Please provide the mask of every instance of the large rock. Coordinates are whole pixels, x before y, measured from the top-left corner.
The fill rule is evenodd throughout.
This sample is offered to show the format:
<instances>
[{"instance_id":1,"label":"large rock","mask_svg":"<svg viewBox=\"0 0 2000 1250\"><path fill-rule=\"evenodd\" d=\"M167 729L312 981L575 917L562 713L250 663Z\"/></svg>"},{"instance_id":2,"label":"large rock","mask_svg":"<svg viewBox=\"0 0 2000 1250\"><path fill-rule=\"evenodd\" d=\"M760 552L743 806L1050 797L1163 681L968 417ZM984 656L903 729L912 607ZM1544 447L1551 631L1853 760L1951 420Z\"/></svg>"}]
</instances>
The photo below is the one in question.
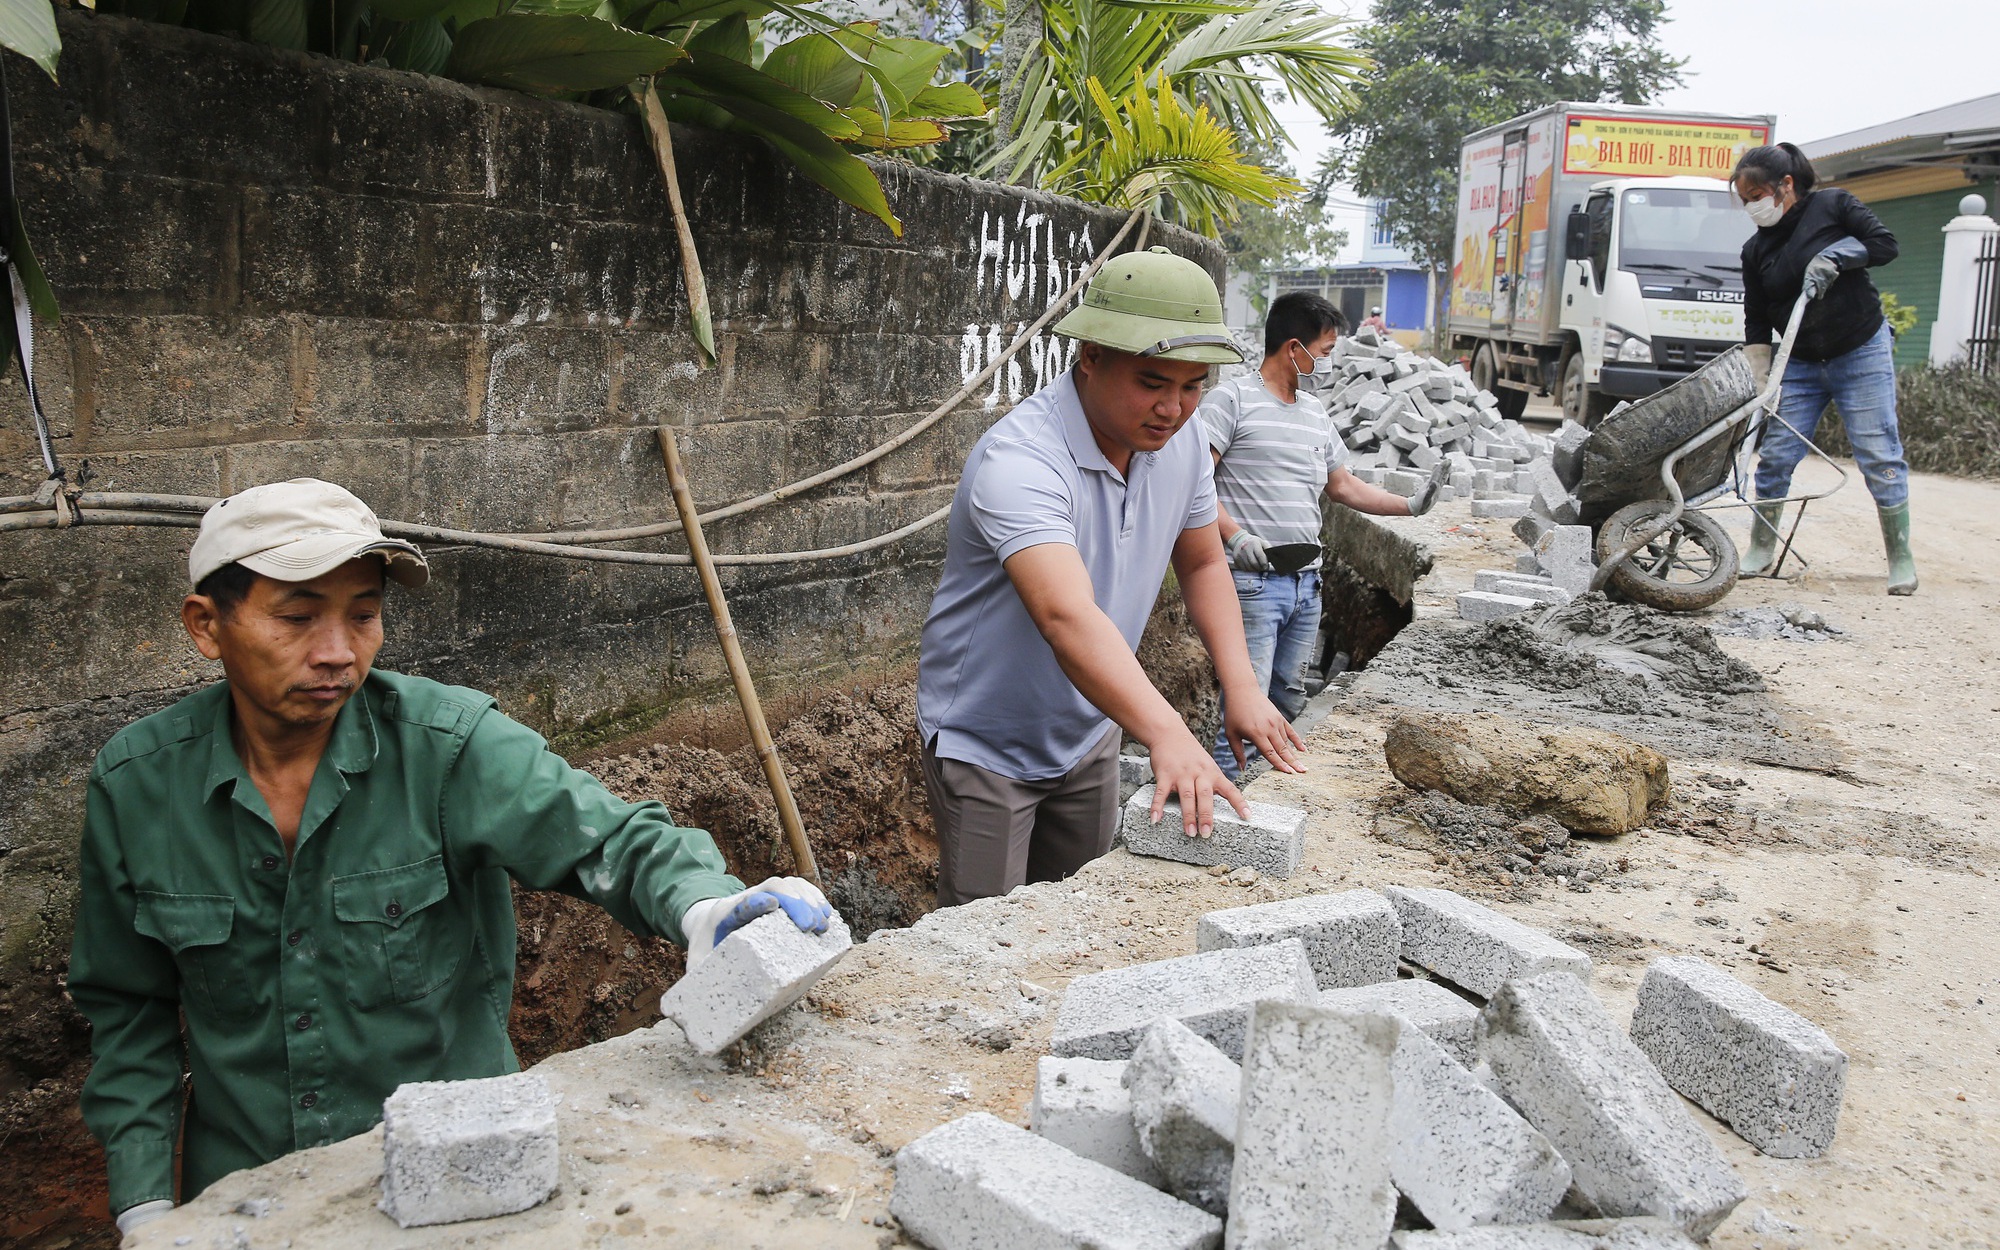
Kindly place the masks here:
<instances>
[{"instance_id":1,"label":"large rock","mask_svg":"<svg viewBox=\"0 0 2000 1250\"><path fill-rule=\"evenodd\" d=\"M1469 717L1409 714L1391 727L1384 745L1388 763L1397 779L1413 789L1442 791L1464 802L1547 814L1575 832L1610 835L1627 832L1644 824L1650 807L1667 796L1669 784L1667 760L1653 749L1606 731L1582 727L1542 728L1488 714Z\"/></svg>"}]
</instances>

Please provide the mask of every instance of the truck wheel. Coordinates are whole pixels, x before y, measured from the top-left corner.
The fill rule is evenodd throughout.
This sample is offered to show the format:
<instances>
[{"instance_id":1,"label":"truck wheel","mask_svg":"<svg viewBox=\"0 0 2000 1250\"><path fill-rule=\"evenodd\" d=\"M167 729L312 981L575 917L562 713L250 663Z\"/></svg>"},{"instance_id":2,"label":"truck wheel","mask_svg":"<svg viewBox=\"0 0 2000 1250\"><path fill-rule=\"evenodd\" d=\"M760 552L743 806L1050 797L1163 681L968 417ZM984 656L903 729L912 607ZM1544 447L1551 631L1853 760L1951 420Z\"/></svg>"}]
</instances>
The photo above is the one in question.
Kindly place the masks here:
<instances>
[{"instance_id":1,"label":"truck wheel","mask_svg":"<svg viewBox=\"0 0 2000 1250\"><path fill-rule=\"evenodd\" d=\"M1500 374L1495 351L1491 343L1482 343L1475 353L1472 362L1472 381L1475 389L1490 391L1498 401L1497 410L1504 419L1518 420L1524 412L1528 397L1525 391L1499 385Z\"/></svg>"},{"instance_id":2,"label":"truck wheel","mask_svg":"<svg viewBox=\"0 0 2000 1250\"><path fill-rule=\"evenodd\" d=\"M1737 584L1740 558L1731 538L1715 521L1702 512L1688 511L1612 573L1607 585L1629 599L1666 612L1688 612L1702 610L1721 600ZM1636 532L1651 526L1670 509L1666 500L1645 500L1617 510L1604 522L1597 536L1596 555L1600 563L1606 560Z\"/></svg>"},{"instance_id":3,"label":"truck wheel","mask_svg":"<svg viewBox=\"0 0 2000 1250\"><path fill-rule=\"evenodd\" d=\"M1593 430L1614 404L1609 398L1589 388L1585 380L1585 365L1581 353L1572 353L1568 358L1563 374L1561 391L1562 407L1565 418Z\"/></svg>"}]
</instances>

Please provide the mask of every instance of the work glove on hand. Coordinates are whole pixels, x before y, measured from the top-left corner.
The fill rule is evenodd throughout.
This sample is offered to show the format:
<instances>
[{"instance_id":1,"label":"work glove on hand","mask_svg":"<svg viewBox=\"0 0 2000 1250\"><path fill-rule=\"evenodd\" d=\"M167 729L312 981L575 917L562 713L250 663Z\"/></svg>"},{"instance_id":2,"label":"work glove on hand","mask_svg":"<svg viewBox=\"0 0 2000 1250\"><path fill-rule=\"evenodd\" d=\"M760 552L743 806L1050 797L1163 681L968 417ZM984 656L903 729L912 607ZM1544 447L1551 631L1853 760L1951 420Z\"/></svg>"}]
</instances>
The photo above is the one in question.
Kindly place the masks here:
<instances>
[{"instance_id":1,"label":"work glove on hand","mask_svg":"<svg viewBox=\"0 0 2000 1250\"><path fill-rule=\"evenodd\" d=\"M1225 542L1225 548L1234 567L1243 571L1269 572L1273 569L1266 541L1244 529L1240 529Z\"/></svg>"},{"instance_id":2,"label":"work glove on hand","mask_svg":"<svg viewBox=\"0 0 2000 1250\"><path fill-rule=\"evenodd\" d=\"M692 968L733 932L761 916L782 909L801 932L826 933L834 910L823 894L807 880L795 877L774 877L738 894L702 900L692 904L682 916L681 927L687 940L688 966Z\"/></svg>"},{"instance_id":3,"label":"work glove on hand","mask_svg":"<svg viewBox=\"0 0 2000 1250\"><path fill-rule=\"evenodd\" d=\"M1840 274L1840 268L1837 262L1825 253L1813 257L1805 269L1802 290L1808 300L1818 300Z\"/></svg>"},{"instance_id":4,"label":"work glove on hand","mask_svg":"<svg viewBox=\"0 0 2000 1250\"><path fill-rule=\"evenodd\" d=\"M1747 344L1744 350L1744 357L1752 372L1755 385L1760 393L1768 386L1773 358L1773 347L1768 344Z\"/></svg>"},{"instance_id":5,"label":"work glove on hand","mask_svg":"<svg viewBox=\"0 0 2000 1250\"><path fill-rule=\"evenodd\" d=\"M139 1203L119 1213L116 1218L116 1225L121 1237L128 1236L139 1227L163 1216L174 1208L173 1201L162 1199Z\"/></svg>"},{"instance_id":6,"label":"work glove on hand","mask_svg":"<svg viewBox=\"0 0 2000 1250\"><path fill-rule=\"evenodd\" d=\"M1426 514L1434 505L1440 488L1449 477L1450 471L1449 463L1441 460L1432 470L1429 478L1407 501L1411 516L1420 516Z\"/></svg>"}]
</instances>

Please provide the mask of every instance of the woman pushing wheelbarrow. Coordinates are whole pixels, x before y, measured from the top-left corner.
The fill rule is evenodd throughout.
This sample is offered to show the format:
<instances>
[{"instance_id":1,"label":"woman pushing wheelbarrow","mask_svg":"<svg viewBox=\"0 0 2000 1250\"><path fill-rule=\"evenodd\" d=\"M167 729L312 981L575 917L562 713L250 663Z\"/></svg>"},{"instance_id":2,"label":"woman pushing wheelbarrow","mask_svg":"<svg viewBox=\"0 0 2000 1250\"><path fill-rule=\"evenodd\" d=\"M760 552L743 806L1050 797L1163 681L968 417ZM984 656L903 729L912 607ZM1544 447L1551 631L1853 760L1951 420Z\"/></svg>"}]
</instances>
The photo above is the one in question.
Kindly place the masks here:
<instances>
[{"instance_id":1,"label":"woman pushing wheelbarrow","mask_svg":"<svg viewBox=\"0 0 2000 1250\"><path fill-rule=\"evenodd\" d=\"M1845 189L1816 189L1813 167L1796 146L1786 143L1750 149L1731 175L1736 192L1758 228L1742 249L1747 356L1761 390L1772 363L1772 338L1802 295L1808 303L1783 373L1777 411L1764 423L1756 472L1751 543L1740 564L1743 574L1771 572L1792 477L1830 403L1837 404L1857 465L1878 508L1888 563L1888 594L1913 595L1919 583L1909 545L1908 476L1896 413L1896 382L1891 333L1867 269L1894 261L1898 242L1869 209Z\"/></svg>"}]
</instances>

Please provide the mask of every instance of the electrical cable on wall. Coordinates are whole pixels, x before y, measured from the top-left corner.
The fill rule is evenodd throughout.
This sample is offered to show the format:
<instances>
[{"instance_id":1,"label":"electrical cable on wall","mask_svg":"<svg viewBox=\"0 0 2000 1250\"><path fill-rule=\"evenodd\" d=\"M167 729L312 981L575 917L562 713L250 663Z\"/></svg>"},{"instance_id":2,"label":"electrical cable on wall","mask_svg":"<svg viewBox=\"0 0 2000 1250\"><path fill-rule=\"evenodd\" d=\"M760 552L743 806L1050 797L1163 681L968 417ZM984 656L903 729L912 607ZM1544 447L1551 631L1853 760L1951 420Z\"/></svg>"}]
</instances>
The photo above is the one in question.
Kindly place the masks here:
<instances>
[{"instance_id":1,"label":"electrical cable on wall","mask_svg":"<svg viewBox=\"0 0 2000 1250\"><path fill-rule=\"evenodd\" d=\"M116 525L197 528L202 515L218 501L209 497L65 489L61 477L53 477L37 496L0 497L0 533L92 525ZM885 457L937 424L982 387L1066 308L1111 257L1133 228L1149 215L1144 208L1134 210L1102 250L1044 312L956 392L907 429L850 460L768 492L700 514L698 521L705 524L761 509L854 472ZM605 529L510 534L463 530L384 519L381 526L386 534L413 540L596 562L660 566L689 566L693 561L688 554L628 551L595 545L658 537L683 529L678 518ZM948 518L949 505L898 529L854 544L806 551L712 555L713 562L724 565L760 565L811 562L860 554L894 544Z\"/></svg>"}]
</instances>

